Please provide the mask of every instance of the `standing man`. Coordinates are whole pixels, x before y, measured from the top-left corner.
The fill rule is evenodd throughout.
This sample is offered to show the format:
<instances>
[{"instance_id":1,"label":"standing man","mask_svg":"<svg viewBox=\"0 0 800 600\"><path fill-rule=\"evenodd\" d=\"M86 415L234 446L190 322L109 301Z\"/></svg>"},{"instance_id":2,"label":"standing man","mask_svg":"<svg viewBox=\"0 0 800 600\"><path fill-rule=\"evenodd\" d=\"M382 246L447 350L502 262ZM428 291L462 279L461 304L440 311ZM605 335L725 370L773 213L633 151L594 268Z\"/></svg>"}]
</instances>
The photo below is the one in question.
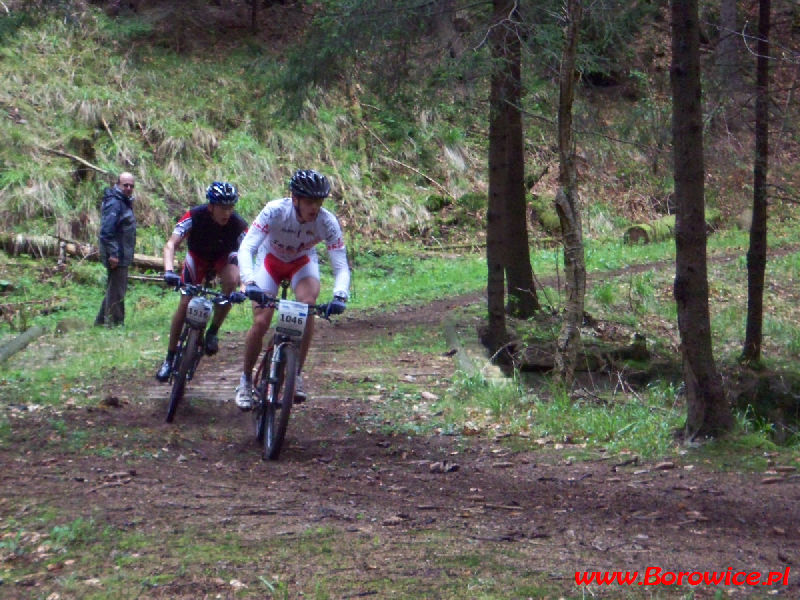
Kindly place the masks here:
<instances>
[{"instance_id":1,"label":"standing man","mask_svg":"<svg viewBox=\"0 0 800 600\"><path fill-rule=\"evenodd\" d=\"M100 258L107 270L107 284L104 298L95 321L95 325L117 326L124 324L124 299L127 289L128 269L133 260L136 237L136 221L132 205L135 180L131 173L125 171L119 175L115 185L104 190L101 209L101 224L99 236L99 246Z\"/></svg>"},{"instance_id":2,"label":"standing man","mask_svg":"<svg viewBox=\"0 0 800 600\"><path fill-rule=\"evenodd\" d=\"M207 203L191 208L179 220L163 251L165 283L176 286L182 283L201 284L214 274L220 277L223 293L230 294L239 284L239 269L237 259L237 250L247 230L247 223L234 209L239 197L236 187L232 183L215 181L207 188L206 195ZM156 379L162 382L168 382L190 298L183 294L171 322L167 354L156 375ZM218 331L230 309L230 304L214 306L212 320L205 335L205 354L212 355L218 352ZM175 251L186 238L188 248L181 275L174 272Z\"/></svg>"},{"instance_id":3,"label":"standing man","mask_svg":"<svg viewBox=\"0 0 800 600\"><path fill-rule=\"evenodd\" d=\"M276 296L280 282L285 279L289 280L297 301L307 304L316 304L320 289L320 273L315 246L321 242L325 243L334 274L333 301L329 303L329 314L340 314L345 310L350 280L350 273L341 227L335 215L321 206L332 190L330 184L324 175L310 169L296 171L289 183L290 197L268 202L253 222L239 248L239 265L242 282L248 291L263 291L272 296ZM274 309L259 306L254 303L252 325L246 336L243 369L235 400L237 406L244 411L252 409L252 372L262 347L263 339L269 327ZM301 374L313 335L314 327L313 314L309 314L306 329L301 343L295 393L295 402L303 402L306 398Z\"/></svg>"}]
</instances>

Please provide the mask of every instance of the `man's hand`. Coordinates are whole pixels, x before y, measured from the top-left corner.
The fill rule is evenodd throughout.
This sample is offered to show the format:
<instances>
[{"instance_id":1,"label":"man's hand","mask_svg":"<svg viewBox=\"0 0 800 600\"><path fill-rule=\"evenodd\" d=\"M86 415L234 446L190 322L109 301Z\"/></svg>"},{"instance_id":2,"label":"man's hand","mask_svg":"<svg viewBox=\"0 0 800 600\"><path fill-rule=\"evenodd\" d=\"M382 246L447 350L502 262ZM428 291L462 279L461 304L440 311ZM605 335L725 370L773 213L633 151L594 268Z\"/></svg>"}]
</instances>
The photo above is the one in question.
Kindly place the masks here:
<instances>
[{"instance_id":1,"label":"man's hand","mask_svg":"<svg viewBox=\"0 0 800 600\"><path fill-rule=\"evenodd\" d=\"M234 291L229 294L229 301L232 303L241 303L245 301L247 297L243 292L239 291Z\"/></svg>"},{"instance_id":2,"label":"man's hand","mask_svg":"<svg viewBox=\"0 0 800 600\"><path fill-rule=\"evenodd\" d=\"M174 287L178 287L181 283L181 279L179 275L170 270L164 273L164 281L169 285Z\"/></svg>"},{"instance_id":3,"label":"man's hand","mask_svg":"<svg viewBox=\"0 0 800 600\"><path fill-rule=\"evenodd\" d=\"M245 295L250 299L257 302L263 302L263 290L259 286L254 283L247 283L245 286Z\"/></svg>"},{"instance_id":4,"label":"man's hand","mask_svg":"<svg viewBox=\"0 0 800 600\"><path fill-rule=\"evenodd\" d=\"M346 306L346 302L344 298L335 296L332 301L328 303L325 313L325 317L327 318L331 315L337 315L342 314L345 310Z\"/></svg>"},{"instance_id":5,"label":"man's hand","mask_svg":"<svg viewBox=\"0 0 800 600\"><path fill-rule=\"evenodd\" d=\"M108 264L110 269L115 269L117 268L119 263L119 259L116 257L109 257L108 260Z\"/></svg>"}]
</instances>

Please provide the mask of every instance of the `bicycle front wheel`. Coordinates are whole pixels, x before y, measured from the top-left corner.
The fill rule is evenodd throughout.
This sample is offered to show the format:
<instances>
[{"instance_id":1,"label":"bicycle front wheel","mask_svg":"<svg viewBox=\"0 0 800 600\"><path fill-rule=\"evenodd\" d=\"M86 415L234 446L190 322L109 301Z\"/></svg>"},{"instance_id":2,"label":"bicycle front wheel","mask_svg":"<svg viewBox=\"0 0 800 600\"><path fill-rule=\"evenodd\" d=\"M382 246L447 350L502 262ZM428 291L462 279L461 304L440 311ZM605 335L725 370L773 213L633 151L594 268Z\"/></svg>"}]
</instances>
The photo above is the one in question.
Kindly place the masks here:
<instances>
[{"instance_id":1,"label":"bicycle front wheel","mask_svg":"<svg viewBox=\"0 0 800 600\"><path fill-rule=\"evenodd\" d=\"M252 411L255 430L256 439L259 446L263 444L266 426L267 414L266 407L268 403L268 394L270 390L269 381L269 372L274 348L271 343L264 354L261 362L258 368L254 379L255 401L254 411Z\"/></svg>"},{"instance_id":2,"label":"bicycle front wheel","mask_svg":"<svg viewBox=\"0 0 800 600\"><path fill-rule=\"evenodd\" d=\"M270 392L267 397L264 436L264 459L278 460L288 424L294 397L298 356L297 351L292 345L286 344L279 350L282 354L278 369L278 382L269 387Z\"/></svg>"},{"instance_id":3,"label":"bicycle front wheel","mask_svg":"<svg viewBox=\"0 0 800 600\"><path fill-rule=\"evenodd\" d=\"M173 374L173 382L170 397L169 405L166 417L166 422L171 423L173 420L178 406L183 398L187 377L193 365L198 348L198 338L201 332L196 329L190 329L186 338L183 348L179 351L179 355L177 360L178 366L177 372Z\"/></svg>"}]
</instances>

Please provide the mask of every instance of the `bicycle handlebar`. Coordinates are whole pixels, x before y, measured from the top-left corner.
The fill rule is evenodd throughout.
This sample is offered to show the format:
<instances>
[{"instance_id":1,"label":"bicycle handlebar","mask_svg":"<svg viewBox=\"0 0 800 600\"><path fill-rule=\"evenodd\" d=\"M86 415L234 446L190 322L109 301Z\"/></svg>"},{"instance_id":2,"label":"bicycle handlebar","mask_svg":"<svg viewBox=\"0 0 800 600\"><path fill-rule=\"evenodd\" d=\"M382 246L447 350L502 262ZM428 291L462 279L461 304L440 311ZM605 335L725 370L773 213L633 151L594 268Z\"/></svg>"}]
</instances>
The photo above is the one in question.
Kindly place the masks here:
<instances>
[{"instance_id":1,"label":"bicycle handlebar","mask_svg":"<svg viewBox=\"0 0 800 600\"><path fill-rule=\"evenodd\" d=\"M240 292L235 291L230 294L225 294L216 290L205 287L199 284L182 283L175 287L175 291L179 291L182 295L193 296L202 296L210 299L212 303L220 305L242 303L248 298Z\"/></svg>"},{"instance_id":2,"label":"bicycle handlebar","mask_svg":"<svg viewBox=\"0 0 800 600\"><path fill-rule=\"evenodd\" d=\"M260 289L256 290L251 288L245 294L248 298L257 304L261 308L277 308L280 301L280 298L269 294ZM328 307L328 303L322 304L308 304L309 311L313 311L316 315L324 318L330 320L330 317L326 315Z\"/></svg>"}]
</instances>

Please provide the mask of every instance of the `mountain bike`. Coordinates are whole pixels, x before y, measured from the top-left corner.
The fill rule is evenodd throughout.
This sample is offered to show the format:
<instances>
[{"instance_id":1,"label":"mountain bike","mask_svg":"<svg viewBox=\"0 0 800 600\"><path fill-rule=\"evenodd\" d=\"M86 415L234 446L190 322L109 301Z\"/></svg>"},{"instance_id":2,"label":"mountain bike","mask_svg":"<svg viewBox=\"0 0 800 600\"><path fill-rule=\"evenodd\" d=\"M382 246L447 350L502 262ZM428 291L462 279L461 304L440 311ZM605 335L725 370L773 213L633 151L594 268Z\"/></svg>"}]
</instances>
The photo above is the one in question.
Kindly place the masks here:
<instances>
[{"instance_id":1,"label":"mountain bike","mask_svg":"<svg viewBox=\"0 0 800 600\"><path fill-rule=\"evenodd\" d=\"M275 331L263 355L253 380L254 392L253 417L257 442L263 446L262 459L278 460L287 428L293 404L299 357L299 348L309 315L314 314L330 320L326 315L328 304L310 305L286 299L289 281L281 281L281 299L270 296L263 292L249 292L247 296L261 307L277 309L275 313Z\"/></svg>"},{"instance_id":2,"label":"mountain bike","mask_svg":"<svg viewBox=\"0 0 800 600\"><path fill-rule=\"evenodd\" d=\"M182 284L175 289L183 295L192 296L187 307L186 316L172 364L169 381L171 388L169 404L165 422L172 423L178 406L183 398L186 384L191 380L204 353L204 342L206 325L211 317L214 305L222 305L232 303L241 303L247 298L239 292L235 292L229 295L195 284Z\"/></svg>"}]
</instances>

